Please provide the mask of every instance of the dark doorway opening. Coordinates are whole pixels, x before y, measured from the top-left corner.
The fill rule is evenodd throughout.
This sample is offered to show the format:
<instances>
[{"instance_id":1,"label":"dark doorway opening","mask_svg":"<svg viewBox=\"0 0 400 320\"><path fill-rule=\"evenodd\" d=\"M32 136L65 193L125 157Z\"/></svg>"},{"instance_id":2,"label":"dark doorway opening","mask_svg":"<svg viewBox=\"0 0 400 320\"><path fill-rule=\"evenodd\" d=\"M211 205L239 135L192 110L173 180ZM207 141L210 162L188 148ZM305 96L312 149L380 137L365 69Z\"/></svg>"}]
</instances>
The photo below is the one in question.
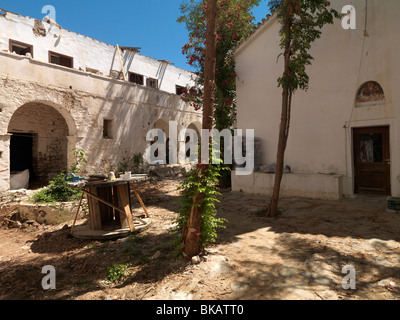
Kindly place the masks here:
<instances>
[{"instance_id":1,"label":"dark doorway opening","mask_svg":"<svg viewBox=\"0 0 400 320\"><path fill-rule=\"evenodd\" d=\"M35 173L33 169L33 153L35 134L31 133L12 133L10 144L10 172L19 172L24 171L28 169L30 174L30 181L35 181Z\"/></svg>"}]
</instances>

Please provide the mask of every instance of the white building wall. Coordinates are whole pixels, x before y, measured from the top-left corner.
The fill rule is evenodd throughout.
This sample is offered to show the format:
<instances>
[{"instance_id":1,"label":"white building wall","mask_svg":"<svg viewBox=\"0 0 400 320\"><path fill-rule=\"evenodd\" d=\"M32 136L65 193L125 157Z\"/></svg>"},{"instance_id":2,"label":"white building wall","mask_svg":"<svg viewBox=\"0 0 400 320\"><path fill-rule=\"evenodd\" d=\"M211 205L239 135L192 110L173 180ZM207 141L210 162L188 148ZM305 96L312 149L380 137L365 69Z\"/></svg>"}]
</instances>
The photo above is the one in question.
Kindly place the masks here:
<instances>
[{"instance_id":1,"label":"white building wall","mask_svg":"<svg viewBox=\"0 0 400 320\"><path fill-rule=\"evenodd\" d=\"M55 24L45 21L41 21L9 12L4 15L0 15L0 51L9 52L9 39L32 45L34 51L33 55L34 59L43 62L49 62L49 51L51 51L74 58L74 69L84 71L88 68L98 70L103 76L109 76L112 70L122 71L119 55L116 46L104 43L86 36L69 31ZM191 82L192 73L188 71L134 52L126 50L121 50L122 59L127 78L129 72L139 73L145 77L144 85L146 85L146 79L151 78L158 79L160 90L172 93L176 93L175 85L184 86ZM45 30L45 35L37 31L41 29Z\"/></svg>"},{"instance_id":2,"label":"white building wall","mask_svg":"<svg viewBox=\"0 0 400 320\"><path fill-rule=\"evenodd\" d=\"M33 29L39 21L8 12L0 18L0 192L8 190L10 186L10 170L2 171L10 168L10 131L27 132L35 132L44 141L49 140L52 134L40 127L40 119L34 111L38 108L45 110L51 108L52 112L48 112L49 122L54 126L65 122L68 129L62 141L67 141L67 150L60 144L59 150L42 143L38 148L36 158L52 162L58 154L67 154L67 164L74 162L71 151L75 148L81 148L85 150L88 162L82 174L107 173L112 170L116 171L122 162L129 162L136 153L146 154L150 146L150 142L146 141L146 135L160 119L167 122L176 120L178 127L178 132L196 124L201 126L201 112L196 111L175 94L175 85L185 86L191 82L192 73L129 51L124 51L123 55L126 69L144 76L159 79L159 89L138 85L109 76L111 70L121 71L120 62L115 47L54 26L43 23L48 33L45 37L34 33ZM74 57L74 69L48 63L48 50ZM33 58L9 53L9 39L33 45ZM112 138L107 140L103 137L104 119L112 120ZM94 74L86 71L86 67L99 70L102 74ZM182 147L182 143L177 144Z\"/></svg>"},{"instance_id":3,"label":"white building wall","mask_svg":"<svg viewBox=\"0 0 400 320\"><path fill-rule=\"evenodd\" d=\"M343 30L340 19L333 25L329 25L324 28L322 37L313 45L311 52L314 60L307 70L310 80L308 92L299 91L294 93L290 134L286 154L286 163L291 166L294 173L304 174L341 175L340 190L334 190L338 196L353 194L353 185L352 128L385 125L390 125L392 194L396 196L400 195L399 136L398 132L400 92L396 89L400 84L399 76L400 65L397 55L400 45L400 40L395 31L399 28L398 12L400 12L400 2L395 0L380 1L376 0L368 0L367 37L364 37L366 14L366 0L354 0L351 4L355 6L357 15L357 30ZM279 25L275 17L271 17L242 45L236 51L238 99L238 129L255 129L256 137L261 139L264 164L275 163L281 110L281 88L277 88L277 80L283 73L283 57L277 58L281 51L279 47ZM356 93L364 82L372 80L378 82L385 92L385 104L365 107L355 107ZM350 2L346 0L338 0L330 3L339 11ZM315 184L315 190L318 197L318 184ZM233 177L237 182L241 177Z\"/></svg>"}]
</instances>

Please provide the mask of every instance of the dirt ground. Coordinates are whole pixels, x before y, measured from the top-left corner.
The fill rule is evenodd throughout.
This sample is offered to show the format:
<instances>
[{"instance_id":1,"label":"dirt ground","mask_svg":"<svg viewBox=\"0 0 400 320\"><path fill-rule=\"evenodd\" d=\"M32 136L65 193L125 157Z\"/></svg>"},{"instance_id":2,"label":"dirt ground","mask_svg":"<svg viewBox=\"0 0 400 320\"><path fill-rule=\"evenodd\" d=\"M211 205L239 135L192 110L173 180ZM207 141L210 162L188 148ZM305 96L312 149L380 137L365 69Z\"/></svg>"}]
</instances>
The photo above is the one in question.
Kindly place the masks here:
<instances>
[{"instance_id":1,"label":"dirt ground","mask_svg":"<svg viewBox=\"0 0 400 320\"><path fill-rule=\"evenodd\" d=\"M42 225L31 221L11 229L10 215L18 206L18 198L0 202L0 299L44 300L51 299L76 300L305 300L400 300L400 214L387 211L386 197L360 197L335 201L328 201L294 198L282 199L280 203L281 214L276 220L260 215L268 203L268 197L223 191L218 206L219 216L227 218L226 229L220 229L217 243L211 246L198 264L177 257L168 230L172 225L177 207L179 179L153 180L139 183L138 188L151 215L152 225L142 233L113 241L82 241L69 236L72 221L55 226ZM54 266L56 271L56 290L46 290L42 289L42 268L47 265ZM128 265L128 272L124 279L116 283L107 282L108 268L116 264ZM342 280L348 274L341 271L346 266L354 267L356 289L344 290ZM86 222L81 219L78 224Z\"/></svg>"}]
</instances>

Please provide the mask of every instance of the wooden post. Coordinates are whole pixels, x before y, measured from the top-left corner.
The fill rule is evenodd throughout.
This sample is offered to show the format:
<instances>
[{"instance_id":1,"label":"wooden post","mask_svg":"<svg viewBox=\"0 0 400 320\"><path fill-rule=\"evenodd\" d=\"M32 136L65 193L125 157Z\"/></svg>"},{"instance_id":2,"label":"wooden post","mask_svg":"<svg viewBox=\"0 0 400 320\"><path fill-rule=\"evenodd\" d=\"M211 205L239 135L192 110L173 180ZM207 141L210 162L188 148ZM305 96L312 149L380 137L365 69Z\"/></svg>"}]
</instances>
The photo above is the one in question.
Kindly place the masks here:
<instances>
[{"instance_id":1,"label":"wooden post","mask_svg":"<svg viewBox=\"0 0 400 320\"><path fill-rule=\"evenodd\" d=\"M135 195L142 207L147 217L150 218L150 216L141 198L134 185L135 184L131 184L132 189Z\"/></svg>"},{"instance_id":2,"label":"wooden post","mask_svg":"<svg viewBox=\"0 0 400 320\"><path fill-rule=\"evenodd\" d=\"M129 226L131 232L134 232L135 228L131 210L130 205L128 186L127 184L122 184L124 185L118 185L117 187L120 204L123 208L125 214L120 215L121 219L121 223L122 227L127 226Z\"/></svg>"},{"instance_id":3,"label":"wooden post","mask_svg":"<svg viewBox=\"0 0 400 320\"><path fill-rule=\"evenodd\" d=\"M88 198L89 207L90 215L91 229L94 230L102 230L102 224L99 204L98 195L96 187L91 187L90 189L89 187L90 193L94 195L94 197L90 196ZM89 192L88 195L90 195Z\"/></svg>"},{"instance_id":4,"label":"wooden post","mask_svg":"<svg viewBox=\"0 0 400 320\"><path fill-rule=\"evenodd\" d=\"M81 205L83 200L84 194L83 190L82 193L79 204L77 210L74 220L73 225L72 225L70 234L72 235L73 233L76 222L78 215L78 214L80 210Z\"/></svg>"},{"instance_id":5,"label":"wooden post","mask_svg":"<svg viewBox=\"0 0 400 320\"><path fill-rule=\"evenodd\" d=\"M124 81L128 81L127 80L123 64L123 62L120 49L118 43L117 45L117 49L119 56L121 67L123 73Z\"/></svg>"}]
</instances>

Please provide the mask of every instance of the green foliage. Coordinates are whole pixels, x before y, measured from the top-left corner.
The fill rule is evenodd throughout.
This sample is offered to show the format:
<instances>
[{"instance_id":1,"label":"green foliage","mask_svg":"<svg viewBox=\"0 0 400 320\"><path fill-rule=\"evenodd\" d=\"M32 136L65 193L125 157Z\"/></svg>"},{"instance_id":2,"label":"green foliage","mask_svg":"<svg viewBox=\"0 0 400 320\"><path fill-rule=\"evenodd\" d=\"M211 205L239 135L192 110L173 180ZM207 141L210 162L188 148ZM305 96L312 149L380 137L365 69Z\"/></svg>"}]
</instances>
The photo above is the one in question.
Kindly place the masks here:
<instances>
[{"instance_id":1,"label":"green foliage","mask_svg":"<svg viewBox=\"0 0 400 320\"><path fill-rule=\"evenodd\" d=\"M290 30L290 45L289 52L284 52L283 55L287 55L289 72L286 73L278 79L279 86L288 88L291 92L295 92L297 89L308 90L309 78L306 72L306 67L311 64L313 58L309 53L312 43L316 41L321 35L321 31L324 25L333 23L335 18L340 18L341 15L333 9L329 9L330 4L327 0L273 0L269 2L269 6L272 11L277 11L279 21L281 25L280 33L281 37L280 47L285 50L286 36L286 28L289 24Z\"/></svg>"},{"instance_id":2,"label":"green foliage","mask_svg":"<svg viewBox=\"0 0 400 320\"><path fill-rule=\"evenodd\" d=\"M131 171L134 174L142 174L144 171L144 166L143 168L144 163L143 158L143 154L141 153L135 153L132 158L130 158L126 161L120 162L119 165L118 171L121 172Z\"/></svg>"},{"instance_id":3,"label":"green foliage","mask_svg":"<svg viewBox=\"0 0 400 320\"><path fill-rule=\"evenodd\" d=\"M52 180L50 182L48 186L37 193L33 195L32 200L37 203L65 202L79 200L82 192L78 189L70 188L65 181L65 172L63 172L58 175Z\"/></svg>"},{"instance_id":4,"label":"green foliage","mask_svg":"<svg viewBox=\"0 0 400 320\"><path fill-rule=\"evenodd\" d=\"M113 283L119 282L130 274L130 271L128 270L131 265L129 263L125 265L121 264L115 264L108 268L107 271L108 271L107 280Z\"/></svg>"},{"instance_id":5,"label":"green foliage","mask_svg":"<svg viewBox=\"0 0 400 320\"><path fill-rule=\"evenodd\" d=\"M216 62L216 82L214 115L216 128L219 130L230 128L235 124L236 118L236 71L233 53L236 46L244 39L253 32L255 27L253 14L250 9L260 4L260 0L218 0L217 35ZM178 22L184 23L189 33L189 41L183 46L182 53L186 55L189 64L196 68L197 74L194 86L186 88L183 99L191 104L196 110L202 108L203 94L206 35L206 1L185 0L180 8L182 15L178 18Z\"/></svg>"},{"instance_id":6,"label":"green foliage","mask_svg":"<svg viewBox=\"0 0 400 320\"><path fill-rule=\"evenodd\" d=\"M73 150L73 154L75 161L71 166L60 173L54 179L50 181L48 186L32 196L32 200L37 203L42 203L65 202L78 200L81 196L82 192L78 189L73 188L69 187L65 179L66 173L71 173L78 174L87 161L85 157L85 153L83 149L77 148Z\"/></svg>"},{"instance_id":7,"label":"green foliage","mask_svg":"<svg viewBox=\"0 0 400 320\"><path fill-rule=\"evenodd\" d=\"M179 251L182 246L181 238L180 237L184 228L188 227L190 215L194 200L196 194L200 193L204 196L202 202L197 205L203 208L201 216L202 220L202 226L200 232L200 237L201 245L203 248L210 244L215 242L217 238L217 228L225 228L222 223L226 222L226 219L216 217L217 213L215 204L220 201L216 198L220 195L218 186L221 175L221 170L228 170L230 169L219 164L203 165L199 164L196 170L193 170L187 173L187 177L180 185L178 189L183 192L179 201L180 207L178 210L178 216L175 222L176 227L171 230L176 236L176 245Z\"/></svg>"},{"instance_id":8,"label":"green foliage","mask_svg":"<svg viewBox=\"0 0 400 320\"><path fill-rule=\"evenodd\" d=\"M85 151L83 149L79 148L76 148L72 150L72 154L75 160L75 161L70 167L68 171L69 173L78 174L86 164L87 160L85 155Z\"/></svg>"}]
</instances>

